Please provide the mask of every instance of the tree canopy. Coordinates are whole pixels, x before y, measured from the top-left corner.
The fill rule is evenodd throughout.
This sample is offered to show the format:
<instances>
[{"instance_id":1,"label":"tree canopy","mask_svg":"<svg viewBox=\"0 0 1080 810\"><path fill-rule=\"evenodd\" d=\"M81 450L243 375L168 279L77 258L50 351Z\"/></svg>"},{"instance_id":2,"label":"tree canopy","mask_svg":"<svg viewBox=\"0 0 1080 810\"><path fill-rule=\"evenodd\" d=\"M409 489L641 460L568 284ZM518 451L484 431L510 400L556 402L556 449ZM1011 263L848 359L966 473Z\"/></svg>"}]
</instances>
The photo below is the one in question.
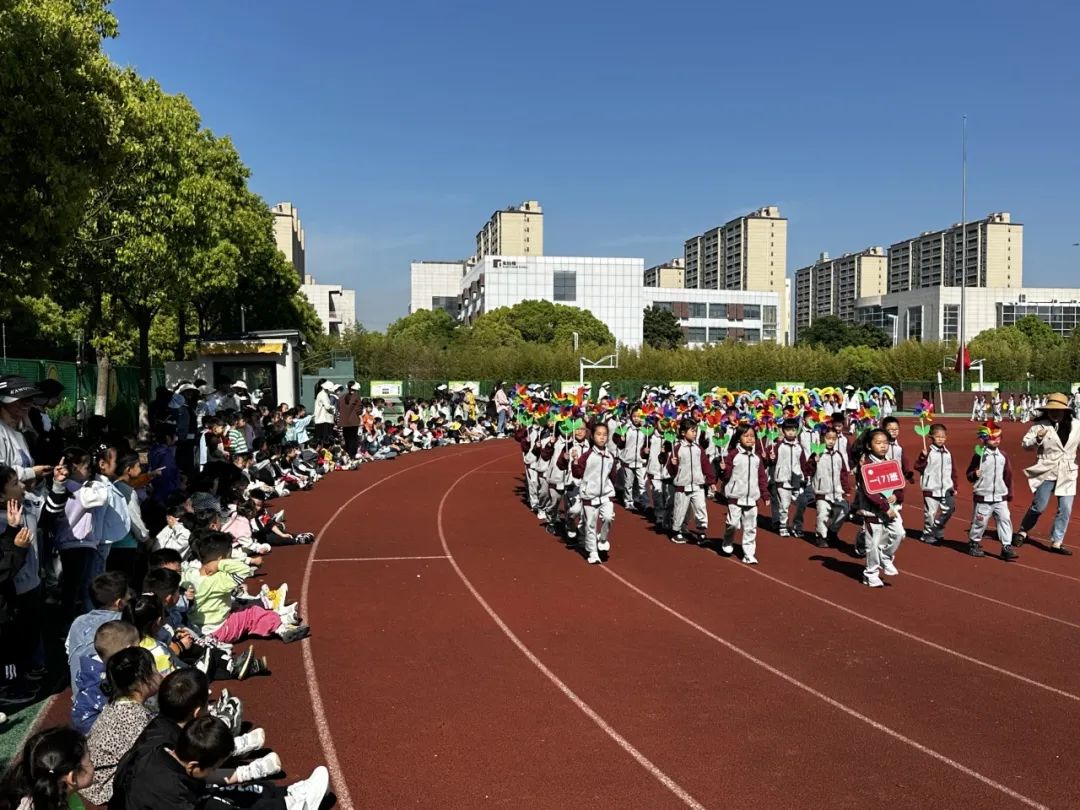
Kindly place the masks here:
<instances>
[{"instance_id":1,"label":"tree canopy","mask_svg":"<svg viewBox=\"0 0 1080 810\"><path fill-rule=\"evenodd\" d=\"M678 321L670 310L653 305L644 309L643 314L643 339L645 344L656 349L675 349L685 344L685 335Z\"/></svg>"},{"instance_id":2,"label":"tree canopy","mask_svg":"<svg viewBox=\"0 0 1080 810\"><path fill-rule=\"evenodd\" d=\"M849 324L835 316L826 316L815 320L810 327L800 330L797 342L801 345L820 346L832 351L838 351L845 347L867 346L871 348L886 348L892 345L892 337L883 330L868 323Z\"/></svg>"},{"instance_id":3,"label":"tree canopy","mask_svg":"<svg viewBox=\"0 0 1080 810\"><path fill-rule=\"evenodd\" d=\"M612 345L615 339L605 324L585 309L539 300L525 300L511 307L501 307L481 315L470 328L477 335L498 335L498 345L511 345L515 334L520 341L532 344L549 345L553 344L572 345L574 332L578 334L580 345Z\"/></svg>"}]
</instances>

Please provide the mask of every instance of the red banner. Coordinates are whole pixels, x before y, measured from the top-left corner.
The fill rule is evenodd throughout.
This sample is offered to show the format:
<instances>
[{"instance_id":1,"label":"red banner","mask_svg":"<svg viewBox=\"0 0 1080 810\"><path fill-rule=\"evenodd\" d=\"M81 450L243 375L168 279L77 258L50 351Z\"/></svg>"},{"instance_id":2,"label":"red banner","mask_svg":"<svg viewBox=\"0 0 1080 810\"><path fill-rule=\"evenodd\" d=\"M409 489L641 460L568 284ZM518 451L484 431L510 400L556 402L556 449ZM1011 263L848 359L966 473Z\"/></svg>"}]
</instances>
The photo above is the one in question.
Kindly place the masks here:
<instances>
[{"instance_id":1,"label":"red banner","mask_svg":"<svg viewBox=\"0 0 1080 810\"><path fill-rule=\"evenodd\" d=\"M864 465L859 469L867 492L872 495L904 488L905 481L900 463L896 460L888 460Z\"/></svg>"}]
</instances>

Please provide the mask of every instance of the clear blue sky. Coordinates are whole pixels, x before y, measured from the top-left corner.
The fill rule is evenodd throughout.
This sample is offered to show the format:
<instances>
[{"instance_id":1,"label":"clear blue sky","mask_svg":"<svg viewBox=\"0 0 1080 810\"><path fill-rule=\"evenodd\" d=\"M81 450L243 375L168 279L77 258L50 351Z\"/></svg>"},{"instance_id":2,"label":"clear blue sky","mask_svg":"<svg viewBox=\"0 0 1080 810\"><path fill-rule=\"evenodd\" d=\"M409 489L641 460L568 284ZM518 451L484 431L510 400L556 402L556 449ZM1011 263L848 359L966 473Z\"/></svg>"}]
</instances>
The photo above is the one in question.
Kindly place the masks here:
<instances>
[{"instance_id":1,"label":"clear blue sky","mask_svg":"<svg viewBox=\"0 0 1080 810\"><path fill-rule=\"evenodd\" d=\"M1007 209L1025 225L1025 279L1028 286L1080 285L1080 129L1080 6L1058 2L808 3L624 2L456 3L438 0L398 3L191 0L179 3L115 0L121 37L107 46L114 59L192 98L210 129L232 137L253 173L253 188L270 203L288 199L299 207L306 231L308 268L319 280L356 287L360 321L379 329L407 311L410 259L465 257L473 250L475 234L494 209L529 198L543 202L546 254L640 256L649 263L680 255L684 238L765 204L777 204L789 219L789 272L822 252L845 253L947 225L960 219L960 118L969 115L969 216Z\"/></svg>"}]
</instances>

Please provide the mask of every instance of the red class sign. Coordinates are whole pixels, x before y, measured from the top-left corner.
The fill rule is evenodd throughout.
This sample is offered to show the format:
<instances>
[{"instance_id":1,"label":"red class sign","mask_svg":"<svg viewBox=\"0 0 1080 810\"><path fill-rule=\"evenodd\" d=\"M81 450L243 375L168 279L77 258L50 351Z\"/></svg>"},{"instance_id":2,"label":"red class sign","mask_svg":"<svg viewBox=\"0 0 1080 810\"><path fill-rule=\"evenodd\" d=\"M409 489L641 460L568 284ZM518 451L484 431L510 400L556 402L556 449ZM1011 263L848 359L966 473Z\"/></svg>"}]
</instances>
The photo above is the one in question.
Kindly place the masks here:
<instances>
[{"instance_id":1,"label":"red class sign","mask_svg":"<svg viewBox=\"0 0 1080 810\"><path fill-rule=\"evenodd\" d=\"M860 472L862 476L867 494L878 494L883 492L892 491L903 488L905 483L902 469L898 460L886 460L862 466Z\"/></svg>"}]
</instances>

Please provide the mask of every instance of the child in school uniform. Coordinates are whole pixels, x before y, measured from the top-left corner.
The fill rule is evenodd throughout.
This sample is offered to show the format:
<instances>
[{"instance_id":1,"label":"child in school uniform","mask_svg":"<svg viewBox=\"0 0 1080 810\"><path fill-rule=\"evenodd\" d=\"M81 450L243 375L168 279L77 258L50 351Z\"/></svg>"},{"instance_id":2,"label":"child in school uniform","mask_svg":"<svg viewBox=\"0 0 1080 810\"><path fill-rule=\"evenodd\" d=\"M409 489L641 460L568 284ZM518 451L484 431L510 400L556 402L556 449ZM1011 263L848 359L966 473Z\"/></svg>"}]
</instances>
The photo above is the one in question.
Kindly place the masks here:
<instances>
[{"instance_id":1,"label":"child in school uniform","mask_svg":"<svg viewBox=\"0 0 1080 810\"><path fill-rule=\"evenodd\" d=\"M888 460L890 449L889 435L883 429L874 429L868 432L865 443L866 451L859 461L860 472L857 476L855 507L864 520L866 562L863 577L863 584L873 588L884 587L880 575L896 576L899 572L895 565L895 557L904 535L904 529L900 513L902 498L902 488L888 494L880 493L872 494L868 492L865 477L861 473L862 467L868 464Z\"/></svg>"},{"instance_id":2,"label":"child in school uniform","mask_svg":"<svg viewBox=\"0 0 1080 810\"><path fill-rule=\"evenodd\" d=\"M727 505L727 518L722 547L723 553L730 555L734 549L733 543L736 532L742 528L742 562L756 566L757 501L763 499L765 506L770 507L765 460L755 451L756 435L753 426L742 425L735 430L729 451L722 470L723 491Z\"/></svg>"},{"instance_id":3,"label":"child in school uniform","mask_svg":"<svg viewBox=\"0 0 1080 810\"><path fill-rule=\"evenodd\" d=\"M608 445L608 427L601 423L593 427L592 446L573 463L571 469L573 477L578 483L580 499L582 504L587 562L591 564L600 564L599 551L610 551L609 533L614 517L613 500L615 496L614 482L618 473L618 458Z\"/></svg>"},{"instance_id":4,"label":"child in school uniform","mask_svg":"<svg viewBox=\"0 0 1080 810\"><path fill-rule=\"evenodd\" d=\"M835 437L834 449L842 456L845 467L850 473L851 465L848 436L845 431L844 415L842 411L836 411L831 414L827 425L820 425L810 432L812 437L822 428L826 432L833 430ZM817 494L812 485L807 485L796 500L794 513L792 535L801 538L805 535L803 530L805 509L817 500ZM800 443L803 447L804 460L811 455L810 444L806 441L805 419L804 417L804 429L800 434ZM845 519L850 511L850 503L845 502Z\"/></svg>"},{"instance_id":5,"label":"child in school uniform","mask_svg":"<svg viewBox=\"0 0 1080 810\"><path fill-rule=\"evenodd\" d=\"M943 424L933 424L930 430L931 445L916 459L915 469L920 473L924 502L924 529L920 540L927 544L937 544L943 539L945 526L955 511L955 496L957 488L957 475L952 455L946 446L947 430Z\"/></svg>"},{"instance_id":6,"label":"child in school uniform","mask_svg":"<svg viewBox=\"0 0 1080 810\"><path fill-rule=\"evenodd\" d=\"M649 438L649 443L646 450L647 456L646 474L648 482L655 526L660 531L671 531L670 510L674 495L672 477L667 468L668 457L673 448L664 438L663 432L657 427Z\"/></svg>"},{"instance_id":7,"label":"child in school uniform","mask_svg":"<svg viewBox=\"0 0 1080 810\"><path fill-rule=\"evenodd\" d=\"M821 454L810 453L803 461L804 475L811 481L807 489L813 493L816 501L816 531L815 546L825 548L838 541L838 533L850 509L848 498L853 488L851 477L846 458L838 446L839 433L831 426L823 435L825 449Z\"/></svg>"},{"instance_id":8,"label":"child in school uniform","mask_svg":"<svg viewBox=\"0 0 1080 810\"><path fill-rule=\"evenodd\" d=\"M803 455L802 446L797 436L799 428L798 421L794 419L785 419L781 426L782 436L771 449L772 483L771 488L774 530L778 531L780 537L790 537L791 531L787 521L792 503L799 497L804 484L802 465Z\"/></svg>"},{"instance_id":9,"label":"child in school uniform","mask_svg":"<svg viewBox=\"0 0 1080 810\"><path fill-rule=\"evenodd\" d=\"M549 485L555 486L551 492L552 504L549 514L549 524L555 525L561 510L565 509L564 530L568 540L576 540L582 512L578 494L578 489L571 472L570 465L589 449L588 432L583 422L567 437L560 437L560 441L552 448L553 460L549 467L548 477Z\"/></svg>"},{"instance_id":10,"label":"child in school uniform","mask_svg":"<svg viewBox=\"0 0 1080 810\"><path fill-rule=\"evenodd\" d=\"M646 477L645 473L646 461L642 454L648 443L648 439L642 431L644 417L640 409L635 409L631 414L629 424L616 430L613 437L614 444L618 448L621 470L621 477L624 507L629 511L644 509L644 504Z\"/></svg>"},{"instance_id":11,"label":"child in school uniform","mask_svg":"<svg viewBox=\"0 0 1080 810\"><path fill-rule=\"evenodd\" d=\"M679 544L685 543L686 522L688 509L692 509L699 535L699 542L706 542L708 527L708 516L706 504L706 494L716 483L715 471L705 451L698 442L698 424L692 419L685 419L680 426L680 439L668 457L667 470L671 476L674 494L671 542Z\"/></svg>"},{"instance_id":12,"label":"child in school uniform","mask_svg":"<svg viewBox=\"0 0 1080 810\"><path fill-rule=\"evenodd\" d=\"M1019 556L1012 544L1012 526L1009 505L1012 499L1012 473L1009 461L1000 448L1001 427L992 422L979 429L979 438L982 444L982 454L974 453L967 470L967 478L973 485L974 511L969 533L969 555L982 558L981 541L992 516L996 522L998 536L1002 546L1001 554L1002 560L1013 561Z\"/></svg>"}]
</instances>

